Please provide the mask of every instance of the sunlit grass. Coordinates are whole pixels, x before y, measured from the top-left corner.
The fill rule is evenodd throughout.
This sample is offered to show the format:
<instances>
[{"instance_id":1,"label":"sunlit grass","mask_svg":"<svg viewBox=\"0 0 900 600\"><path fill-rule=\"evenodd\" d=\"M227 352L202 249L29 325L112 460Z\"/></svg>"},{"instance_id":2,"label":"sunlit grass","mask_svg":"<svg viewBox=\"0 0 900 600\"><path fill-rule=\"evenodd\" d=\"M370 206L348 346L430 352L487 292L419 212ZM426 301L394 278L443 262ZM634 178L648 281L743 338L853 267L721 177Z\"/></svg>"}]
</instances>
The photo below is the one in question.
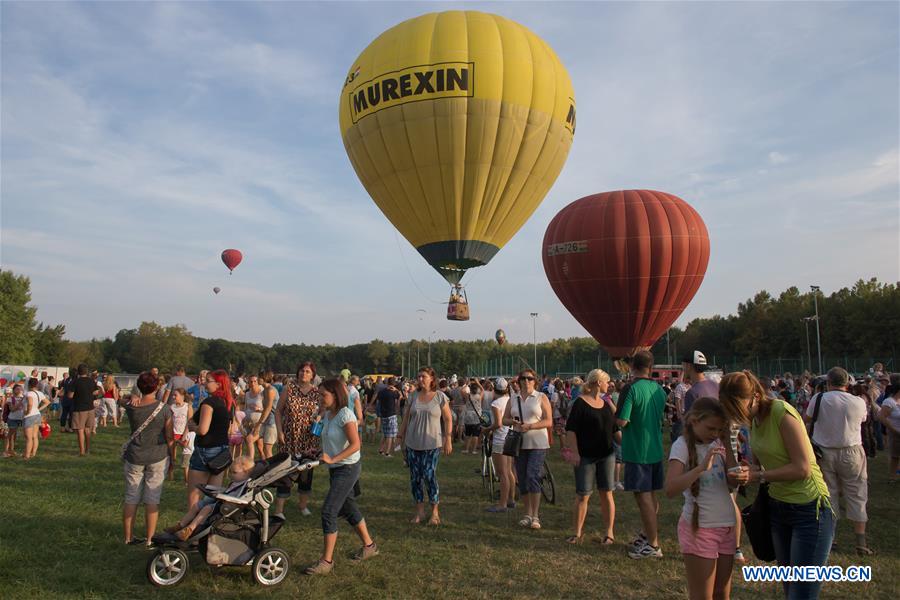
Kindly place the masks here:
<instances>
[{"instance_id":1,"label":"sunlit grass","mask_svg":"<svg viewBox=\"0 0 900 600\"><path fill-rule=\"evenodd\" d=\"M303 518L292 503L287 510L288 522L272 543L287 550L294 562L288 580L275 590L262 590L253 584L248 568L210 569L194 554L187 579L174 590L157 591L145 579L147 551L123 545L120 521L123 481L117 450L127 435L124 428L103 430L96 436L92 455L86 458L77 457L75 435L55 433L42 444L37 459L27 464L17 459L0 459L0 598L143 598L147 597L218 598L449 598L686 598L684 573L675 532L681 501L662 498L660 516L664 559L637 561L627 558L625 545L638 529L637 510L629 493L617 493L617 544L608 548L589 542L577 547L563 543L570 530L570 505L574 492L574 475L554 451L551 462L557 483L558 504L542 506L542 531L521 530L516 524L518 514L486 514L487 498L476 470L479 457L458 453L440 459L439 474L444 524L438 528L408 524L412 509L407 472L400 457L382 458L370 444L364 448L361 508L382 553L359 566L346 559L359 543L345 523L341 527L334 575L310 579L301 570L318 557L322 538L317 511L328 485L325 473L316 474L312 504L315 516ZM832 565L872 564L874 581L869 584L827 584L821 598L898 598L900 562L897 549L900 538L899 487L888 487L886 458L883 453L870 464L870 544L879 554L869 559L843 553L832 556ZM162 501L160 528L179 519L185 507L185 489L179 473L177 481L167 482ZM780 587L773 584L745 584L736 569L733 591L734 598L781 598ZM841 521L837 540L845 551L855 546L848 522ZM591 534L599 525L598 508L592 506L586 531Z\"/></svg>"}]
</instances>

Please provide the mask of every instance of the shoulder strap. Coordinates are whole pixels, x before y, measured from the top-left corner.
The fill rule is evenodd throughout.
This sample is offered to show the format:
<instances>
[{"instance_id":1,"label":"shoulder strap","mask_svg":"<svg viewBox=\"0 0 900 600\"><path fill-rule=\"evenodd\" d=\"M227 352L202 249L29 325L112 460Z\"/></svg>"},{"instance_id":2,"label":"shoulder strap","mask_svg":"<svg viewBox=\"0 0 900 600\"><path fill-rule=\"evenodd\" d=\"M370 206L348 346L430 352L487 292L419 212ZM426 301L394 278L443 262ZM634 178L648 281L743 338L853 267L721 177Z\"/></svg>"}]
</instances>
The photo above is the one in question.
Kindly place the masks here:
<instances>
[{"instance_id":1,"label":"shoulder strap","mask_svg":"<svg viewBox=\"0 0 900 600\"><path fill-rule=\"evenodd\" d=\"M820 392L813 400L816 404L814 410L811 422L810 421L809 433L810 439L814 432L815 424L817 420L821 406L821 402L824 392Z\"/></svg>"},{"instance_id":2,"label":"shoulder strap","mask_svg":"<svg viewBox=\"0 0 900 600\"><path fill-rule=\"evenodd\" d=\"M132 443L143 431L155 418L163 408L164 404L160 401L157 406L151 414L139 427L131 436L126 444Z\"/></svg>"}]
</instances>

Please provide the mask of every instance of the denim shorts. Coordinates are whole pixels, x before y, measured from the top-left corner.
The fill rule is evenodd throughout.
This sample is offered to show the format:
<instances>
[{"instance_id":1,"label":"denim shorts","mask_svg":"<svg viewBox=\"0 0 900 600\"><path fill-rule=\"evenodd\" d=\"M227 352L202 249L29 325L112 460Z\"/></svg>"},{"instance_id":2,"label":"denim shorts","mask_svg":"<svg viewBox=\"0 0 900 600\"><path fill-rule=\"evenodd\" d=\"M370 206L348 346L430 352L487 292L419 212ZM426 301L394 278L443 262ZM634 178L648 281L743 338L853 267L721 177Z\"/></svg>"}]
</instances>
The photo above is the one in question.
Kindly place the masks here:
<instances>
[{"instance_id":1,"label":"denim shorts","mask_svg":"<svg viewBox=\"0 0 900 600\"><path fill-rule=\"evenodd\" d=\"M23 427L23 419L8 419L7 423L9 430L14 430Z\"/></svg>"},{"instance_id":2,"label":"denim shorts","mask_svg":"<svg viewBox=\"0 0 900 600\"><path fill-rule=\"evenodd\" d=\"M212 473L206 464L223 451L229 451L228 445L211 447L195 447L194 451L191 455L190 462L190 470L207 473Z\"/></svg>"},{"instance_id":3,"label":"denim shorts","mask_svg":"<svg viewBox=\"0 0 900 600\"><path fill-rule=\"evenodd\" d=\"M581 457L579 465L574 468L576 491L578 496L590 496L595 487L601 491L613 491L615 484L615 454L611 452L608 456L601 458Z\"/></svg>"},{"instance_id":4,"label":"denim shorts","mask_svg":"<svg viewBox=\"0 0 900 600\"><path fill-rule=\"evenodd\" d=\"M649 492L663 489L664 476L663 471L663 463L661 461L653 464L625 463L623 481L625 491L638 492Z\"/></svg>"},{"instance_id":5,"label":"denim shorts","mask_svg":"<svg viewBox=\"0 0 900 600\"><path fill-rule=\"evenodd\" d=\"M26 416L23 420L22 428L27 429L40 425L42 416L39 414L36 415Z\"/></svg>"}]
</instances>

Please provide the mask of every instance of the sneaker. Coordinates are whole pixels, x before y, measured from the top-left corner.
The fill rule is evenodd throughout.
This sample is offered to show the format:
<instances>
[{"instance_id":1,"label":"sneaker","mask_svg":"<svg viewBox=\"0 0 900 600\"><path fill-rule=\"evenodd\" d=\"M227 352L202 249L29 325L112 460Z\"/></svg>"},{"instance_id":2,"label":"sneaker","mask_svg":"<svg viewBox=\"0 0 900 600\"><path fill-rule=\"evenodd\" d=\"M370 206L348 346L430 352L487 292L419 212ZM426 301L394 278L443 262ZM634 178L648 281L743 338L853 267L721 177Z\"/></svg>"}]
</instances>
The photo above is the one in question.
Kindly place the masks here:
<instances>
[{"instance_id":1,"label":"sneaker","mask_svg":"<svg viewBox=\"0 0 900 600\"><path fill-rule=\"evenodd\" d=\"M511 501L507 503L507 509L515 509L517 505L515 501Z\"/></svg>"},{"instance_id":2,"label":"sneaker","mask_svg":"<svg viewBox=\"0 0 900 600\"><path fill-rule=\"evenodd\" d=\"M624 491L624 486L622 482L616 482L615 486L614 487L615 491Z\"/></svg>"},{"instance_id":3,"label":"sneaker","mask_svg":"<svg viewBox=\"0 0 900 600\"><path fill-rule=\"evenodd\" d=\"M313 514L312 513L308 508L304 508L300 511L302 516L310 516Z\"/></svg>"},{"instance_id":4,"label":"sneaker","mask_svg":"<svg viewBox=\"0 0 900 600\"><path fill-rule=\"evenodd\" d=\"M325 561L320 559L318 562L305 569L304 573L308 575L322 575L329 574L333 571L334 567L334 563Z\"/></svg>"},{"instance_id":5,"label":"sneaker","mask_svg":"<svg viewBox=\"0 0 900 600\"><path fill-rule=\"evenodd\" d=\"M635 548L628 552L628 556L633 559L656 558L662 558L663 554L661 548L652 546L648 543L646 543L639 548Z\"/></svg>"},{"instance_id":6,"label":"sneaker","mask_svg":"<svg viewBox=\"0 0 900 600\"><path fill-rule=\"evenodd\" d=\"M401 450L401 445L396 445L394 449L394 452L400 452Z\"/></svg>"},{"instance_id":7,"label":"sneaker","mask_svg":"<svg viewBox=\"0 0 900 600\"><path fill-rule=\"evenodd\" d=\"M629 548L637 550L647 544L647 539L644 533L640 532L636 537L629 545Z\"/></svg>"},{"instance_id":8,"label":"sneaker","mask_svg":"<svg viewBox=\"0 0 900 600\"><path fill-rule=\"evenodd\" d=\"M745 564L748 562L741 549L737 548L734 555L734 563L741 565Z\"/></svg>"},{"instance_id":9,"label":"sneaker","mask_svg":"<svg viewBox=\"0 0 900 600\"><path fill-rule=\"evenodd\" d=\"M379 551L377 546L374 542L369 546L363 546L352 556L351 560L358 562L363 561L378 555Z\"/></svg>"},{"instance_id":10,"label":"sneaker","mask_svg":"<svg viewBox=\"0 0 900 600\"><path fill-rule=\"evenodd\" d=\"M137 545L143 545L146 543L146 539L144 538L134 536L130 541L125 542L127 546L128 545L136 546Z\"/></svg>"}]
</instances>

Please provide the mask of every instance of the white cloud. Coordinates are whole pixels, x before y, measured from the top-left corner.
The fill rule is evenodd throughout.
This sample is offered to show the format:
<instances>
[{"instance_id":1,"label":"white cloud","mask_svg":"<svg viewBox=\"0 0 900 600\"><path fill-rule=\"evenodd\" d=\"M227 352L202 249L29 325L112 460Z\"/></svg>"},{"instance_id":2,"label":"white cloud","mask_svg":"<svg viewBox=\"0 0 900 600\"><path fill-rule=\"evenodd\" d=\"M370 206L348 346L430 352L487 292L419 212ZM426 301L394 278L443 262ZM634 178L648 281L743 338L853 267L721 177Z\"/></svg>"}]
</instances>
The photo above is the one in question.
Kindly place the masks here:
<instances>
[{"instance_id":1,"label":"white cloud","mask_svg":"<svg viewBox=\"0 0 900 600\"><path fill-rule=\"evenodd\" d=\"M768 160L771 165L780 165L785 164L790 162L794 159L792 156L782 153L778 151L773 151L768 153Z\"/></svg>"}]
</instances>

